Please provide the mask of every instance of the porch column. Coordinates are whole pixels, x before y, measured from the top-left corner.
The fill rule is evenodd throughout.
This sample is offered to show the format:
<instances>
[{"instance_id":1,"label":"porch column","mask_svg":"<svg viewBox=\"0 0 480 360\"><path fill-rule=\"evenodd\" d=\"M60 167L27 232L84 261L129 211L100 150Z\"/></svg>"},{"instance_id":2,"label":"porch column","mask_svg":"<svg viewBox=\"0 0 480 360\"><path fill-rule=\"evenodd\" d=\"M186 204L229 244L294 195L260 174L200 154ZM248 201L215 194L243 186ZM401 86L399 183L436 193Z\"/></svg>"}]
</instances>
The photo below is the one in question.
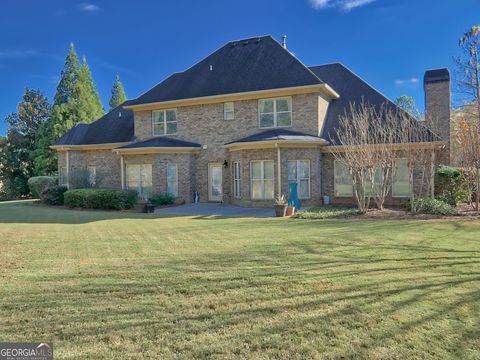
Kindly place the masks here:
<instances>
[{"instance_id":1,"label":"porch column","mask_svg":"<svg viewBox=\"0 0 480 360\"><path fill-rule=\"evenodd\" d=\"M124 166L124 162L123 155L120 155L121 174L121 188L124 189L125 189L125 181Z\"/></svg>"},{"instance_id":2,"label":"porch column","mask_svg":"<svg viewBox=\"0 0 480 360\"><path fill-rule=\"evenodd\" d=\"M281 196L282 192L281 179L281 150L278 144L278 143L276 144L277 150L277 172L278 182L277 180L278 188L278 196Z\"/></svg>"}]
</instances>

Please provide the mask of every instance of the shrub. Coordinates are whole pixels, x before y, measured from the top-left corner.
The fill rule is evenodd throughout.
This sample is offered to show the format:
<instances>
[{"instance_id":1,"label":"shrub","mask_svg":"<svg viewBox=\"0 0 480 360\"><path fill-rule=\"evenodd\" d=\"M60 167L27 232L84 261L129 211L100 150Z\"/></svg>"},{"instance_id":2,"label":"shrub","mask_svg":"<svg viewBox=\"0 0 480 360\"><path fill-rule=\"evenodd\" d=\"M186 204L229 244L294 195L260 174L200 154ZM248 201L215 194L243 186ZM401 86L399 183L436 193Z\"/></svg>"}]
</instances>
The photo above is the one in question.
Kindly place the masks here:
<instances>
[{"instance_id":1,"label":"shrub","mask_svg":"<svg viewBox=\"0 0 480 360\"><path fill-rule=\"evenodd\" d=\"M154 194L149 197L149 201L153 204L159 206L164 205L168 205L173 204L174 200L174 198L171 194L167 194L157 193L155 194Z\"/></svg>"},{"instance_id":2,"label":"shrub","mask_svg":"<svg viewBox=\"0 0 480 360\"><path fill-rule=\"evenodd\" d=\"M37 177L32 177L28 179L28 185L33 198L40 198L40 196L42 192L45 188L50 187L57 185L57 179L56 177L46 176L35 176Z\"/></svg>"},{"instance_id":3,"label":"shrub","mask_svg":"<svg viewBox=\"0 0 480 360\"><path fill-rule=\"evenodd\" d=\"M318 219L341 218L345 218L355 216L360 214L359 210L355 208L329 205L322 206L317 206L304 210L300 211L293 217L303 219Z\"/></svg>"},{"instance_id":4,"label":"shrub","mask_svg":"<svg viewBox=\"0 0 480 360\"><path fill-rule=\"evenodd\" d=\"M64 203L64 195L67 190L68 190L66 186L60 185L56 185L54 186L48 187L44 189L41 193L40 198L43 203L50 205L63 205Z\"/></svg>"},{"instance_id":5,"label":"shrub","mask_svg":"<svg viewBox=\"0 0 480 360\"><path fill-rule=\"evenodd\" d=\"M68 190L65 194L65 205L71 207L98 209L112 209L119 210L130 209L136 205L138 197L138 193L134 190L112 189L103 189L90 188L86 189L80 189Z\"/></svg>"},{"instance_id":6,"label":"shrub","mask_svg":"<svg viewBox=\"0 0 480 360\"><path fill-rule=\"evenodd\" d=\"M465 175L461 169L447 166L441 166L436 170L435 193L437 198L449 204L454 207L459 203L466 202L471 199L471 195Z\"/></svg>"},{"instance_id":7,"label":"shrub","mask_svg":"<svg viewBox=\"0 0 480 360\"><path fill-rule=\"evenodd\" d=\"M415 208L417 213L427 214L440 215L455 215L456 211L454 207L447 203L441 200L432 198L425 198L423 199L419 199L415 200Z\"/></svg>"}]
</instances>

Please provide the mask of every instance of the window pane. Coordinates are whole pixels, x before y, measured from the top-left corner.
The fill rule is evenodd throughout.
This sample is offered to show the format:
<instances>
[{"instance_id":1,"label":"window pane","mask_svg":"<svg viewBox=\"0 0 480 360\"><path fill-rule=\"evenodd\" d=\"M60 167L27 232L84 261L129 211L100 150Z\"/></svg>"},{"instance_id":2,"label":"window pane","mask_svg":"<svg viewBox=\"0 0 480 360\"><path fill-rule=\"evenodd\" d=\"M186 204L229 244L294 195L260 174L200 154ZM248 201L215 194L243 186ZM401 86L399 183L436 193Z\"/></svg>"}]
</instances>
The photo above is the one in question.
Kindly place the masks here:
<instances>
[{"instance_id":1,"label":"window pane","mask_svg":"<svg viewBox=\"0 0 480 360\"><path fill-rule=\"evenodd\" d=\"M164 119L164 111L154 111L153 114L153 122L156 123L163 123Z\"/></svg>"},{"instance_id":2,"label":"window pane","mask_svg":"<svg viewBox=\"0 0 480 360\"><path fill-rule=\"evenodd\" d=\"M298 193L299 197L304 199L310 197L310 181L308 180L300 180L300 183L298 189Z\"/></svg>"},{"instance_id":3,"label":"window pane","mask_svg":"<svg viewBox=\"0 0 480 360\"><path fill-rule=\"evenodd\" d=\"M234 103L232 102L226 102L228 103L224 103L224 119L226 120L230 120L234 119Z\"/></svg>"},{"instance_id":4,"label":"window pane","mask_svg":"<svg viewBox=\"0 0 480 360\"><path fill-rule=\"evenodd\" d=\"M257 161L255 161L251 163L252 169L252 179L261 179L261 162Z\"/></svg>"},{"instance_id":5,"label":"window pane","mask_svg":"<svg viewBox=\"0 0 480 360\"><path fill-rule=\"evenodd\" d=\"M167 134L175 134L177 131L177 123L175 122L167 122Z\"/></svg>"},{"instance_id":6,"label":"window pane","mask_svg":"<svg viewBox=\"0 0 480 360\"><path fill-rule=\"evenodd\" d=\"M299 160L299 178L302 179L308 179L310 176L310 162L305 160L301 160L300 162Z\"/></svg>"},{"instance_id":7,"label":"window pane","mask_svg":"<svg viewBox=\"0 0 480 360\"><path fill-rule=\"evenodd\" d=\"M128 165L127 164L126 169L127 180L130 181L130 180L140 182L140 165Z\"/></svg>"},{"instance_id":8,"label":"window pane","mask_svg":"<svg viewBox=\"0 0 480 360\"><path fill-rule=\"evenodd\" d=\"M289 112L291 108L290 105L290 100L288 99L280 99L276 101L276 111L279 112Z\"/></svg>"},{"instance_id":9,"label":"window pane","mask_svg":"<svg viewBox=\"0 0 480 360\"><path fill-rule=\"evenodd\" d=\"M264 179L273 179L274 177L274 162L272 161L264 161Z\"/></svg>"},{"instance_id":10,"label":"window pane","mask_svg":"<svg viewBox=\"0 0 480 360\"><path fill-rule=\"evenodd\" d=\"M274 111L274 104L273 100L260 100L260 112L261 114L266 113L273 113Z\"/></svg>"},{"instance_id":11,"label":"window pane","mask_svg":"<svg viewBox=\"0 0 480 360\"><path fill-rule=\"evenodd\" d=\"M410 176L407 159L397 159L395 165L396 167L395 171L395 175L393 180L392 191L392 195L395 197L406 197L410 196Z\"/></svg>"},{"instance_id":12,"label":"window pane","mask_svg":"<svg viewBox=\"0 0 480 360\"><path fill-rule=\"evenodd\" d=\"M255 199L261 199L262 197L262 181L260 180L252 180L252 198Z\"/></svg>"},{"instance_id":13,"label":"window pane","mask_svg":"<svg viewBox=\"0 0 480 360\"><path fill-rule=\"evenodd\" d=\"M335 196L342 197L342 196L347 197L353 196L353 183L351 175L347 168L341 162L335 161L334 166L335 169L334 178Z\"/></svg>"},{"instance_id":14,"label":"window pane","mask_svg":"<svg viewBox=\"0 0 480 360\"><path fill-rule=\"evenodd\" d=\"M152 187L152 165L150 164L146 164L142 165L142 187Z\"/></svg>"},{"instance_id":15,"label":"window pane","mask_svg":"<svg viewBox=\"0 0 480 360\"><path fill-rule=\"evenodd\" d=\"M274 197L274 181L272 180L265 180L264 183L264 198L267 199L273 199Z\"/></svg>"},{"instance_id":16,"label":"window pane","mask_svg":"<svg viewBox=\"0 0 480 360\"><path fill-rule=\"evenodd\" d=\"M167 110L166 113L166 121L169 122L175 122L176 120L176 110Z\"/></svg>"},{"instance_id":17,"label":"window pane","mask_svg":"<svg viewBox=\"0 0 480 360\"><path fill-rule=\"evenodd\" d=\"M288 180L291 181L295 181L296 183L297 177L297 162L295 161L288 161L287 165L288 169Z\"/></svg>"},{"instance_id":18,"label":"window pane","mask_svg":"<svg viewBox=\"0 0 480 360\"><path fill-rule=\"evenodd\" d=\"M165 130L164 123L155 123L154 126L154 135L163 135L165 134Z\"/></svg>"},{"instance_id":19,"label":"window pane","mask_svg":"<svg viewBox=\"0 0 480 360\"><path fill-rule=\"evenodd\" d=\"M270 114L261 114L260 119L260 127L273 127L274 125L274 114L272 113Z\"/></svg>"},{"instance_id":20,"label":"window pane","mask_svg":"<svg viewBox=\"0 0 480 360\"><path fill-rule=\"evenodd\" d=\"M291 114L290 112L287 112L283 113L278 113L277 116L277 126L290 126L291 124Z\"/></svg>"}]
</instances>

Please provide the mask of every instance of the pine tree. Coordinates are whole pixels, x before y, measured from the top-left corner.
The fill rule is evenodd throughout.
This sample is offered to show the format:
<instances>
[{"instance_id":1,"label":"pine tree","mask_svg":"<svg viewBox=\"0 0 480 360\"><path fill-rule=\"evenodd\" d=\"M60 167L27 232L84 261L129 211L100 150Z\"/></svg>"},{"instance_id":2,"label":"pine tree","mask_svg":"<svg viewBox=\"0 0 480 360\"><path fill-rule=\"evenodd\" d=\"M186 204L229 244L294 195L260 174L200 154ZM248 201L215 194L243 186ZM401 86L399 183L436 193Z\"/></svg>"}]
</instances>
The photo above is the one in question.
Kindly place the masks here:
<instances>
[{"instance_id":1,"label":"pine tree","mask_svg":"<svg viewBox=\"0 0 480 360\"><path fill-rule=\"evenodd\" d=\"M28 178L34 175L34 158L36 144L38 140L38 130L48 121L50 114L50 105L47 98L38 90L33 90L27 88L15 113L9 114L5 120L9 125L7 135L0 144L0 181L3 186L1 190L0 198L7 199L17 198L29 194L27 182Z\"/></svg>"},{"instance_id":2,"label":"pine tree","mask_svg":"<svg viewBox=\"0 0 480 360\"><path fill-rule=\"evenodd\" d=\"M73 46L72 44L65 63L65 67L56 93L52 116L53 139L58 139L70 129L78 123L90 123L96 120L104 114L104 110L85 57L84 57L81 66L79 63Z\"/></svg>"},{"instance_id":3,"label":"pine tree","mask_svg":"<svg viewBox=\"0 0 480 360\"><path fill-rule=\"evenodd\" d=\"M123 84L121 83L119 75L117 73L111 92L111 97L109 102L110 110L111 110L118 106L122 104L127 100L124 89Z\"/></svg>"}]
</instances>

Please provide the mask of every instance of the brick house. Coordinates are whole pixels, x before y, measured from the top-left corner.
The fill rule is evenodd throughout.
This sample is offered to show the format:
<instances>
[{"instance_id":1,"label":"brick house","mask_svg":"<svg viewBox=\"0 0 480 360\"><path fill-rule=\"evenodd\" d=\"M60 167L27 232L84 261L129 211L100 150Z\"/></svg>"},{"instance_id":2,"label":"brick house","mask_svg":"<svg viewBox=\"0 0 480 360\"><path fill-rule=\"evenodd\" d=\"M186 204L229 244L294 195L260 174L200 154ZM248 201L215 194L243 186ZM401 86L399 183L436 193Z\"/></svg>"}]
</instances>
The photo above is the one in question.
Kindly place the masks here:
<instances>
[{"instance_id":1,"label":"brick house","mask_svg":"<svg viewBox=\"0 0 480 360\"><path fill-rule=\"evenodd\" d=\"M185 71L173 74L137 98L126 102L91 124L78 124L64 135L53 147L58 151L58 167L61 181L69 186L73 172L82 169L99 178L103 187L137 189L142 196L157 192L173 194L178 202L192 202L194 192L198 191L201 202L215 202L224 201L243 206L271 206L276 194L288 194L290 181L298 183L298 195L304 205L319 204L324 195L330 196L333 202L353 202L351 180L329 152L339 120L352 103L361 103L362 99L375 106L385 105L395 108L393 103L340 63L307 67L283 46L269 35L230 42ZM426 71L424 81L427 113L436 119L441 130L437 139L427 146L435 145L437 162L448 162L448 153L450 110L450 77L447 69ZM399 170L390 199L407 197L408 179Z\"/></svg>"}]
</instances>

